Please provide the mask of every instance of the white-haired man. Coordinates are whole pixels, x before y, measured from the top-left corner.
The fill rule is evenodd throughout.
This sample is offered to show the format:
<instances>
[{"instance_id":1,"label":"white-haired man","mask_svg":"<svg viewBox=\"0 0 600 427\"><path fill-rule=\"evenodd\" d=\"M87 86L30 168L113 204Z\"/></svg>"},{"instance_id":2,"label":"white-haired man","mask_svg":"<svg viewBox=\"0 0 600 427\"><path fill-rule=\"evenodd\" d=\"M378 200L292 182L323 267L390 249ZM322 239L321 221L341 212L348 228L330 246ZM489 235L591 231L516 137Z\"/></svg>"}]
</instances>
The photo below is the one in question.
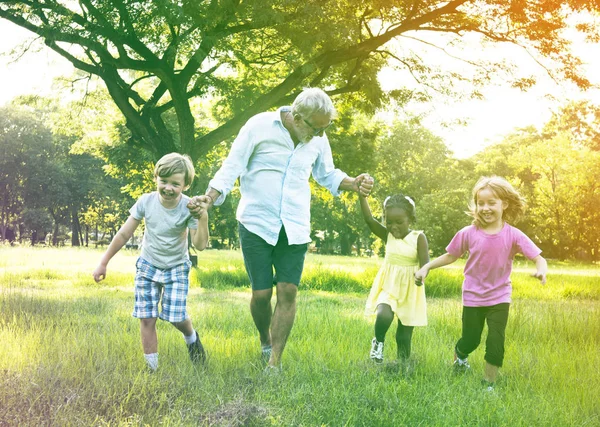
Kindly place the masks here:
<instances>
[{"instance_id":1,"label":"white-haired man","mask_svg":"<svg viewBox=\"0 0 600 427\"><path fill-rule=\"evenodd\" d=\"M239 176L241 197L236 216L239 223L239 236L246 269L252 286L251 313L260 337L263 358L267 363L266 371L278 371L281 366L281 357L294 322L296 311L296 297L310 237L310 196L309 177L311 173L315 180L336 196L342 189L369 195L374 182L368 174L362 174L354 178L334 167L330 146L325 132L337 114L332 102L325 92L317 88L307 88L301 92L290 107L282 107L275 111L262 113L251 118L241 129L220 169L211 181L205 195L194 198L190 208L197 216L214 204L221 205ZM273 312L271 304L273 284L277 289L277 303Z\"/></svg>"}]
</instances>

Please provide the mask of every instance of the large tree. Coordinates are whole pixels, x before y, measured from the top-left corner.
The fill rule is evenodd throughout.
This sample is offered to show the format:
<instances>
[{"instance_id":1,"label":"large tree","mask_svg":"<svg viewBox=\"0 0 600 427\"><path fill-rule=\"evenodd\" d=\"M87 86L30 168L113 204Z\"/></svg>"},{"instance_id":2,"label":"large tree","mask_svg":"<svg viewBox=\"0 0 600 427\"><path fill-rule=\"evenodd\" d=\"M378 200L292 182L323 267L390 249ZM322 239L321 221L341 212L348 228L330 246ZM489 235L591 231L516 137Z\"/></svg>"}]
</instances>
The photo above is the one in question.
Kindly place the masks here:
<instances>
[{"instance_id":1,"label":"large tree","mask_svg":"<svg viewBox=\"0 0 600 427\"><path fill-rule=\"evenodd\" d=\"M125 117L131 136L130 142L157 157L174 150L191 154L195 160L203 157L212 147L236 133L248 118L259 112L290 101L303 86L318 85L326 88L331 95L355 92L363 108L372 109L389 95L404 101L429 89L450 90L458 80L467 80L468 85L486 82L511 66L498 61L466 62L477 70L467 76L441 69L424 60L415 41L422 39L422 48L430 48L438 38L427 39L432 33L449 35L438 46L442 55L460 42L465 34L479 34L484 42L519 44L540 61L550 59L554 65L547 70L557 78L570 80L584 88L590 84L581 74L580 61L571 54L564 30L573 12L597 11L598 2L565 1L439 0L308 0L300 2L287 0L165 0L143 1L136 0L22 1L0 0L0 16L38 35L51 48L86 73L97 76L105 83L112 98ZM417 82L391 94L383 95L376 74L390 60ZM215 107L216 124L196 123L190 104L193 97L209 95L221 100ZM581 24L577 28L592 37L597 36L594 25ZM525 87L533 82L529 78L514 83ZM175 117L175 126L169 126L168 116Z\"/></svg>"}]
</instances>

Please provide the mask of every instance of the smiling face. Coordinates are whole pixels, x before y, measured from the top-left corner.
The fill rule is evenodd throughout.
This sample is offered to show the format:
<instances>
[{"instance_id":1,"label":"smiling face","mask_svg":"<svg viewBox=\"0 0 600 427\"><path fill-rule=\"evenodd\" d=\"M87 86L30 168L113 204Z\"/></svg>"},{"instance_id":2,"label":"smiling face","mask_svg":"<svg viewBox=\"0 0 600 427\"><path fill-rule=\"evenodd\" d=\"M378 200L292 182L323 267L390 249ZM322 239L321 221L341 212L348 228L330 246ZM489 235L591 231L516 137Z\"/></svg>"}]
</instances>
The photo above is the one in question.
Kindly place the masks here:
<instances>
[{"instance_id":1,"label":"smiling face","mask_svg":"<svg viewBox=\"0 0 600 427\"><path fill-rule=\"evenodd\" d=\"M330 115L323 113L315 113L305 118L299 114L295 114L294 119L295 131L297 139L301 142L306 143L310 142L315 136L323 136L326 129L331 123L331 119Z\"/></svg>"},{"instance_id":2,"label":"smiling face","mask_svg":"<svg viewBox=\"0 0 600 427\"><path fill-rule=\"evenodd\" d=\"M478 192L476 196L476 213L484 225L484 229L500 227L503 222L503 216L504 210L508 207L507 203L501 200L489 187L485 187Z\"/></svg>"},{"instance_id":3,"label":"smiling face","mask_svg":"<svg viewBox=\"0 0 600 427\"><path fill-rule=\"evenodd\" d=\"M409 233L410 229L409 227L411 222L409 216L403 208L397 207L390 207L386 209L385 214L385 218L386 228L394 237L398 239L403 238Z\"/></svg>"},{"instance_id":4,"label":"smiling face","mask_svg":"<svg viewBox=\"0 0 600 427\"><path fill-rule=\"evenodd\" d=\"M166 177L155 176L160 202L165 207L172 208L178 205L182 192L187 188L185 185L185 173L176 173Z\"/></svg>"}]
</instances>

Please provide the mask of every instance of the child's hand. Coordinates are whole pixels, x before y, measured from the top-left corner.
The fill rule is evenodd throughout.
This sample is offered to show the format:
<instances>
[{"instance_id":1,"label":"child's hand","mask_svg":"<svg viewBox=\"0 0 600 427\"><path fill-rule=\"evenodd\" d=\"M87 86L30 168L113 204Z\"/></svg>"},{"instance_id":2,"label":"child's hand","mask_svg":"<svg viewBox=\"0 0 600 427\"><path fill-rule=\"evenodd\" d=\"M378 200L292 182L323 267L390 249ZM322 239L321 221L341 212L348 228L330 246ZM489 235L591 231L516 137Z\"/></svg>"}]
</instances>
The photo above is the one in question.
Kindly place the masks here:
<instances>
[{"instance_id":1,"label":"child's hand","mask_svg":"<svg viewBox=\"0 0 600 427\"><path fill-rule=\"evenodd\" d=\"M106 275L106 266L102 265L100 265L94 270L93 275L94 279L97 283L105 279Z\"/></svg>"},{"instance_id":2,"label":"child's hand","mask_svg":"<svg viewBox=\"0 0 600 427\"><path fill-rule=\"evenodd\" d=\"M201 196L196 196L190 199L189 203L188 203L187 207L190 211L190 213L193 217L198 219L201 218L205 211L207 212L211 205L212 199L206 195Z\"/></svg>"},{"instance_id":3,"label":"child's hand","mask_svg":"<svg viewBox=\"0 0 600 427\"><path fill-rule=\"evenodd\" d=\"M418 286L422 286L424 283L425 278L427 277L428 273L429 270L425 267L423 267L415 273L415 284Z\"/></svg>"},{"instance_id":4,"label":"child's hand","mask_svg":"<svg viewBox=\"0 0 600 427\"><path fill-rule=\"evenodd\" d=\"M374 183L374 179L368 173L363 173L356 177L354 183L355 187L355 191L361 196L366 197L371 193Z\"/></svg>"},{"instance_id":5,"label":"child's hand","mask_svg":"<svg viewBox=\"0 0 600 427\"><path fill-rule=\"evenodd\" d=\"M534 277L540 280L541 284L544 285L546 284L546 272L544 271L539 271L539 270L532 274L532 277Z\"/></svg>"}]
</instances>

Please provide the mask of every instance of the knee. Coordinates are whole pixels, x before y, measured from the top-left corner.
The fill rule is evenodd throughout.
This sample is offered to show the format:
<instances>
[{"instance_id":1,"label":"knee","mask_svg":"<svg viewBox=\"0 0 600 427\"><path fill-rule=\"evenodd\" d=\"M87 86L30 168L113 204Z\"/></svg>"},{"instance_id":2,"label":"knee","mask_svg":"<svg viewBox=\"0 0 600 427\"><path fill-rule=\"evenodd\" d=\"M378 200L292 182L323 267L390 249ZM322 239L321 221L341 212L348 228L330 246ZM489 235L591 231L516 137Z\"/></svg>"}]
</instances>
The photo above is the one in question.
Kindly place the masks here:
<instances>
[{"instance_id":1,"label":"knee","mask_svg":"<svg viewBox=\"0 0 600 427\"><path fill-rule=\"evenodd\" d=\"M140 321L141 327L145 329L150 328L154 328L156 324L157 319L155 318L143 318L145 319L140 319Z\"/></svg>"},{"instance_id":2,"label":"knee","mask_svg":"<svg viewBox=\"0 0 600 427\"><path fill-rule=\"evenodd\" d=\"M297 286L293 284L289 283L278 283L277 288L277 304L291 305L295 304L297 292Z\"/></svg>"},{"instance_id":3,"label":"knee","mask_svg":"<svg viewBox=\"0 0 600 427\"><path fill-rule=\"evenodd\" d=\"M377 308L377 317L379 320L391 323L393 320L394 316L394 312L392 311L390 306L386 304L379 304Z\"/></svg>"},{"instance_id":4,"label":"knee","mask_svg":"<svg viewBox=\"0 0 600 427\"><path fill-rule=\"evenodd\" d=\"M251 302L254 306L263 308L268 307L271 301L272 294L272 290L268 289L269 290L253 291L252 296Z\"/></svg>"}]
</instances>

